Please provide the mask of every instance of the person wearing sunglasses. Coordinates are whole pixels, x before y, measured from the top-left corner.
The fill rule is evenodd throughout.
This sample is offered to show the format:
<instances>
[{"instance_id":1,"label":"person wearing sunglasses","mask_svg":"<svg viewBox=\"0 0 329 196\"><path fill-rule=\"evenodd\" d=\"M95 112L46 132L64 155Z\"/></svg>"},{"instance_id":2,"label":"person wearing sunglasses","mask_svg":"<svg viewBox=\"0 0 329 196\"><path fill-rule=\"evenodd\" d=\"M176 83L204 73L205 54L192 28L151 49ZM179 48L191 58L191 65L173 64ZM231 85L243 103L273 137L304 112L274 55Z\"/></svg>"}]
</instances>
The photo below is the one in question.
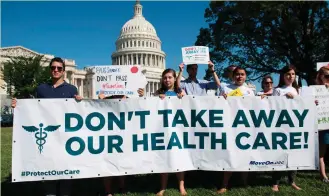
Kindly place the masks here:
<instances>
[{"instance_id":1,"label":"person wearing sunglasses","mask_svg":"<svg viewBox=\"0 0 329 196\"><path fill-rule=\"evenodd\" d=\"M326 174L325 167L325 163L324 159L327 149L329 145L329 130L322 130L320 131L319 132L319 156L320 174L322 179L324 183L329 183L329 180ZM316 84L319 85L325 85L328 89L329 87L329 64L326 66L324 66L320 68L317 74L316 80ZM318 101L315 102L318 104Z\"/></svg>"},{"instance_id":2,"label":"person wearing sunglasses","mask_svg":"<svg viewBox=\"0 0 329 196\"><path fill-rule=\"evenodd\" d=\"M271 76L269 75L266 76L262 79L261 86L263 90L257 93L256 96L261 96L263 98L266 96L272 96L273 90L273 80Z\"/></svg>"},{"instance_id":3,"label":"person wearing sunglasses","mask_svg":"<svg viewBox=\"0 0 329 196\"><path fill-rule=\"evenodd\" d=\"M52 82L48 84L41 84L37 87L36 92L36 98L49 98L47 99L56 98L74 98L78 101L82 100L82 97L78 95L77 87L68 83L64 80L65 68L65 63L60 57L56 57L51 60L49 65L51 71L50 71ZM62 180L58 181L56 180L54 181L45 181L43 184L44 191L46 196L61 195L70 195L71 180ZM12 98L12 107L15 108L17 103L16 98ZM60 194L57 194L57 189L59 190Z\"/></svg>"}]
</instances>

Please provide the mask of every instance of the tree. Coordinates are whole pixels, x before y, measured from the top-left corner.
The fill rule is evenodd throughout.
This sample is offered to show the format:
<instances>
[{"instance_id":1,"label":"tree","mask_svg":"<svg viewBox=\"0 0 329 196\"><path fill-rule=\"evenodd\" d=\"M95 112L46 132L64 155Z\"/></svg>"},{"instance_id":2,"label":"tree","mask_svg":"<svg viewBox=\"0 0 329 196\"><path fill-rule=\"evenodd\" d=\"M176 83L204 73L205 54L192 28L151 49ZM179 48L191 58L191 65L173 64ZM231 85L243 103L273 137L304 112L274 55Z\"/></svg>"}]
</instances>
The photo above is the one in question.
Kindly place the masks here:
<instances>
[{"instance_id":1,"label":"tree","mask_svg":"<svg viewBox=\"0 0 329 196\"><path fill-rule=\"evenodd\" d=\"M47 82L51 82L50 71L49 67L42 67L41 65L43 56L25 57L19 56L21 57L10 57L9 61L3 63L2 74L3 79L7 84L7 93L11 96L18 98L29 98L34 97L36 88L39 84Z\"/></svg>"},{"instance_id":2,"label":"tree","mask_svg":"<svg viewBox=\"0 0 329 196\"><path fill-rule=\"evenodd\" d=\"M263 2L259 1L251 2L233 2L213 1L205 11L205 18L209 25L209 28L201 28L195 44L209 47L212 60L219 64L229 63L238 65L245 68L249 71L251 80L257 80L270 73L279 73L279 71L284 65L293 64L298 70L297 74L309 84L313 84L316 72L316 63L329 61L329 3L324 1L312 2L303 1L293 2L289 1L285 2Z\"/></svg>"}]
</instances>

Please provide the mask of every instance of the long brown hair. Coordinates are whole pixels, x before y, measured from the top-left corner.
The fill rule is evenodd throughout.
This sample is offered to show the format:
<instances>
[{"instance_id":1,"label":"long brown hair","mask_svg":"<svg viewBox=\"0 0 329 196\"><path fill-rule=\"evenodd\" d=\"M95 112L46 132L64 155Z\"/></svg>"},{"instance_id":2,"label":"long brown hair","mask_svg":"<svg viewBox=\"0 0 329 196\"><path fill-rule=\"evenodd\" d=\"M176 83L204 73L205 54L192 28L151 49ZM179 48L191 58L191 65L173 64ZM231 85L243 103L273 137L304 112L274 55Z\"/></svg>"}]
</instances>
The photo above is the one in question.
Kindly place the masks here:
<instances>
[{"instance_id":1,"label":"long brown hair","mask_svg":"<svg viewBox=\"0 0 329 196\"><path fill-rule=\"evenodd\" d=\"M323 81L321 80L321 76L326 74L325 73L325 72L329 72L329 64L326 66L321 67L317 73L316 80L316 84L319 85L324 85Z\"/></svg>"},{"instance_id":2,"label":"long brown hair","mask_svg":"<svg viewBox=\"0 0 329 196\"><path fill-rule=\"evenodd\" d=\"M168 89L164 84L164 82L162 78L168 73L172 73L172 74L174 78L175 79L176 79L176 74L175 70L169 68L167 69L162 72L161 84L161 88L157 90L157 93L160 94L165 94L166 91L168 91ZM181 90L178 86L175 80L174 84L174 92L179 93L181 92Z\"/></svg>"},{"instance_id":3,"label":"long brown hair","mask_svg":"<svg viewBox=\"0 0 329 196\"><path fill-rule=\"evenodd\" d=\"M295 73L296 76L296 70L294 66L293 65L289 65L284 67L280 70L280 78L279 83L277 87L282 87L286 85L284 79L284 75L290 71L293 70ZM299 92L298 87L298 85L296 81L296 77L293 83L292 82L292 87L296 89L297 92Z\"/></svg>"}]
</instances>

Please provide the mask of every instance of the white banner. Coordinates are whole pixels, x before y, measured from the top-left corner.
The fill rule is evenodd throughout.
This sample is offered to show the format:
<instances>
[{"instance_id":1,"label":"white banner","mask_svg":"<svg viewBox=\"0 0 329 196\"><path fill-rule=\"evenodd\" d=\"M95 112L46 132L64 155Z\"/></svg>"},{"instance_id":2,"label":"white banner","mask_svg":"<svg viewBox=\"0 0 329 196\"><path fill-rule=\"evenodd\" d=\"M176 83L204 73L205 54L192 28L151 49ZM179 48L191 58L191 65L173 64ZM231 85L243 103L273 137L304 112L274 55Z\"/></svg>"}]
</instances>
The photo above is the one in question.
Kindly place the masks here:
<instances>
[{"instance_id":1,"label":"white banner","mask_svg":"<svg viewBox=\"0 0 329 196\"><path fill-rule=\"evenodd\" d=\"M182 53L183 63L186 64L208 64L209 59L210 61L209 53L209 49L208 47L200 46L192 46L190 47L183 47L182 49Z\"/></svg>"},{"instance_id":2,"label":"white banner","mask_svg":"<svg viewBox=\"0 0 329 196\"><path fill-rule=\"evenodd\" d=\"M101 92L108 96L115 95L125 95L129 97L139 97L137 92L138 88L145 88L146 82L147 84L146 78L142 73L141 67L137 65L111 65L109 66L97 66L93 67L93 71L95 74L93 77L93 81L95 89L96 97L98 97L98 94Z\"/></svg>"},{"instance_id":3,"label":"white banner","mask_svg":"<svg viewBox=\"0 0 329 196\"><path fill-rule=\"evenodd\" d=\"M329 88L327 88L323 85L310 85L312 86L308 86L302 87L302 95L309 96L307 95L315 96L315 100L319 101L318 102L317 109L318 113L317 117L318 127L319 130L328 130L329 128Z\"/></svg>"},{"instance_id":4,"label":"white banner","mask_svg":"<svg viewBox=\"0 0 329 196\"><path fill-rule=\"evenodd\" d=\"M181 99L174 97L168 97L161 101L158 97L146 98L134 98L123 100L85 100L78 102L72 99L40 99L18 100L15 112L13 139L12 172L12 178L13 182L112 176L197 170L222 171L258 171L315 169L318 164L317 152L318 148L316 117L316 110L313 97L308 97L289 99L282 97L271 97L262 100L256 97L229 97L227 101L222 97L196 97L186 96Z\"/></svg>"}]
</instances>

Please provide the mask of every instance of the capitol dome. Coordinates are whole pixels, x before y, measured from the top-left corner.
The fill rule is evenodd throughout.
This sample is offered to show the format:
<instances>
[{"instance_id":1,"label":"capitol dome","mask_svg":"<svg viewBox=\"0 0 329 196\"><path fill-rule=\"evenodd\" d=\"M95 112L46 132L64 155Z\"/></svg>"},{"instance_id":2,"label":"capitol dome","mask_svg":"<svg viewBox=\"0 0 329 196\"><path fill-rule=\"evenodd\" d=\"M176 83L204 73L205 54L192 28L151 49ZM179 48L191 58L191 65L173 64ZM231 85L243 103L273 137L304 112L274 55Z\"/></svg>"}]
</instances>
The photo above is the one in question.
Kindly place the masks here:
<instances>
[{"instance_id":1,"label":"capitol dome","mask_svg":"<svg viewBox=\"0 0 329 196\"><path fill-rule=\"evenodd\" d=\"M156 31L153 25L149 22L142 16L134 16L133 19L130 20L125 23L121 30L121 32L120 36L124 36L126 35L138 33L141 34L157 36Z\"/></svg>"},{"instance_id":2,"label":"capitol dome","mask_svg":"<svg viewBox=\"0 0 329 196\"><path fill-rule=\"evenodd\" d=\"M142 6L139 0L137 0L134 7L134 14L133 18L126 22L121 29L120 34L116 42L116 51L112 53L112 65L138 65L142 66L144 75L146 76L148 83L146 87L146 91L148 95L154 93L160 86L160 81L162 72L165 68L165 60L166 54L162 51L161 46L162 44L153 25L145 19L142 13Z\"/></svg>"}]
</instances>

